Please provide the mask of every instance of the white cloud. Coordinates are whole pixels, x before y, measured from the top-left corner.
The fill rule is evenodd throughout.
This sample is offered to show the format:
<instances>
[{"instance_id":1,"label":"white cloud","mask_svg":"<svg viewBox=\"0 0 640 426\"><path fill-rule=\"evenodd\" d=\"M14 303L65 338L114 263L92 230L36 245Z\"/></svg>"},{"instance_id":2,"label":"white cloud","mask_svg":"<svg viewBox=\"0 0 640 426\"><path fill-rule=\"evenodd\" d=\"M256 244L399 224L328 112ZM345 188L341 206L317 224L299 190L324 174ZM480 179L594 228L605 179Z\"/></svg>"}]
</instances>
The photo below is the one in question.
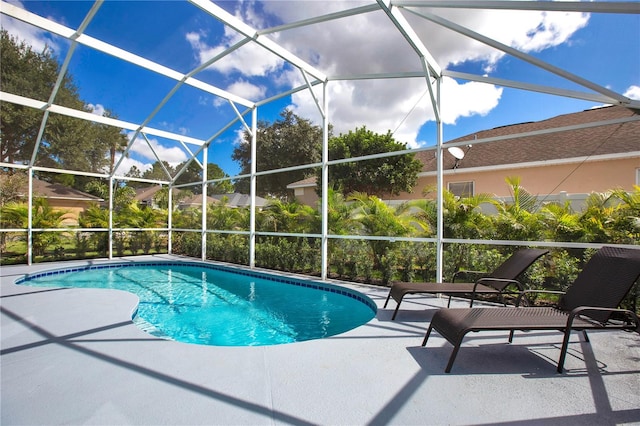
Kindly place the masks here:
<instances>
[{"instance_id":1,"label":"white cloud","mask_svg":"<svg viewBox=\"0 0 640 426\"><path fill-rule=\"evenodd\" d=\"M627 89L623 95L631 99L638 100L640 100L640 86L634 85L632 85Z\"/></svg>"},{"instance_id":2,"label":"white cloud","mask_svg":"<svg viewBox=\"0 0 640 426\"><path fill-rule=\"evenodd\" d=\"M344 133L364 125L369 129L379 133L392 131L396 140L407 144L411 147L417 147L426 143L417 140L419 130L424 123L435 119L430 96L427 91L426 81L421 79L387 81L385 85L370 81L350 82L330 82L329 87L330 111L329 120L334 126L334 134ZM503 90L492 85L474 82L460 83L450 78L444 78L442 86L442 100L441 111L442 119L445 124L454 124L458 118L474 115L486 115L497 106ZM321 119L318 110L309 93L305 91L293 95L293 107L300 116L311 118L317 122Z\"/></svg>"},{"instance_id":3,"label":"white cloud","mask_svg":"<svg viewBox=\"0 0 640 426\"><path fill-rule=\"evenodd\" d=\"M331 76L415 70L421 71L422 67L418 57L383 12L374 12L318 24L312 27L289 30L278 34L277 42ZM345 132L364 125L377 132L394 131L395 139L416 147L422 143L416 139L421 127L434 118L429 95L425 95L426 81L422 78L395 80L333 81L328 86L330 109L329 119L337 133ZM432 11L447 19L509 46L528 52L535 52L569 42L572 35L587 24L590 15L576 13L521 11L422 9ZM504 53L470 38L465 37L410 13L403 12L431 54L442 68L471 61L479 61L487 72L496 69ZM442 87L443 94L442 115L444 123L453 124L461 117L487 114L497 106L503 90L495 86L473 82L464 83L445 78ZM264 2L263 6L266 16L276 16L284 22L298 21L312 16L357 7L360 3L338 0L330 2L306 2L304 7L293 7L290 2ZM316 106L308 92L300 92L292 96L292 107L297 114L317 120L319 116ZM281 74L292 87L302 84L303 80L298 70ZM242 3L249 10L252 3Z\"/></svg>"},{"instance_id":4,"label":"white cloud","mask_svg":"<svg viewBox=\"0 0 640 426\"><path fill-rule=\"evenodd\" d=\"M232 94L236 95L245 99L255 101L263 99L265 95L266 91L266 87L262 86L255 85L243 79L239 79L239 80L233 83L226 88L226 91ZM219 106L224 105L228 102L224 99L220 98L215 98L213 102L213 106Z\"/></svg>"},{"instance_id":5,"label":"white cloud","mask_svg":"<svg viewBox=\"0 0 640 426\"><path fill-rule=\"evenodd\" d=\"M187 155L183 149L177 146L167 147L161 144L157 139L148 137L149 142L153 149L162 160L167 162L174 167L188 159ZM150 146L142 136L139 136L133 143L130 149L131 156L144 159L150 161L147 163L142 162L150 167L151 164L157 161ZM129 133L128 138L132 137L132 133Z\"/></svg>"},{"instance_id":6,"label":"white cloud","mask_svg":"<svg viewBox=\"0 0 640 426\"><path fill-rule=\"evenodd\" d=\"M91 110L92 114L94 114L100 116L104 116L105 110L104 106L101 104L94 104L96 105L89 103L91 104L87 104L87 107Z\"/></svg>"},{"instance_id":7,"label":"white cloud","mask_svg":"<svg viewBox=\"0 0 640 426\"><path fill-rule=\"evenodd\" d=\"M18 40L23 41L30 45L35 52L42 52L48 48L55 52L59 52L60 48L57 42L53 39L49 33L38 28L12 18L6 15L2 15L1 27L10 34L18 38ZM24 9L24 7L21 1L8 1L11 5Z\"/></svg>"},{"instance_id":8,"label":"white cloud","mask_svg":"<svg viewBox=\"0 0 640 426\"><path fill-rule=\"evenodd\" d=\"M458 118L476 115L484 116L497 106L502 94L503 89L489 84L474 82L468 82L461 84L455 80L448 78L444 78L442 88L442 121L446 124L455 124Z\"/></svg>"},{"instance_id":9,"label":"white cloud","mask_svg":"<svg viewBox=\"0 0 640 426\"><path fill-rule=\"evenodd\" d=\"M283 60L255 43L249 43L233 51L215 62L206 69L211 70L215 70L224 74L229 74L238 72L246 76L263 76L276 71L282 68L284 64ZM202 32L191 32L186 35L186 38L195 52L200 64L203 64L216 56L221 54L236 43L242 40L244 37L233 32L229 29L225 29L225 36L219 44L211 45L206 41L206 33Z\"/></svg>"},{"instance_id":10,"label":"white cloud","mask_svg":"<svg viewBox=\"0 0 640 426\"><path fill-rule=\"evenodd\" d=\"M442 10L437 13L446 19L505 45L527 52L537 52L569 42L571 35L588 24L589 14L556 12L477 10ZM442 27L437 27L421 18L409 16L409 21L415 25L422 40L428 40L428 49L444 68L449 64L457 64L469 61L484 61L487 72L493 70L505 53L471 38L460 35Z\"/></svg>"},{"instance_id":11,"label":"white cloud","mask_svg":"<svg viewBox=\"0 0 640 426\"><path fill-rule=\"evenodd\" d=\"M125 157L122 161L116 172L123 175L129 172L134 165L141 173L141 174L148 170L152 168L152 163L147 163L134 159L130 157ZM116 165L120 161L121 155L116 155Z\"/></svg>"}]
</instances>

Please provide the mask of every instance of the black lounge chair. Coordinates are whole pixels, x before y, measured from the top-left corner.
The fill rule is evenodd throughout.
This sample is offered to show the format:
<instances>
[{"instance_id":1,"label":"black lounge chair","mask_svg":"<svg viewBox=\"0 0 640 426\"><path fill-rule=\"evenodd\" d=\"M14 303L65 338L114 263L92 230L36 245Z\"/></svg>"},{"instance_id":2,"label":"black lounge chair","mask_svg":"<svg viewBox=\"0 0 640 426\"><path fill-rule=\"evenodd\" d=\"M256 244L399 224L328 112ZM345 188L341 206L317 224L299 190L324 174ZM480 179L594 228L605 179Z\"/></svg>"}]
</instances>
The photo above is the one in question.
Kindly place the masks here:
<instances>
[{"instance_id":1,"label":"black lounge chair","mask_svg":"<svg viewBox=\"0 0 640 426\"><path fill-rule=\"evenodd\" d=\"M603 247L588 261L576 279L566 292L548 292L562 294L557 307L513 307L446 309L440 309L434 315L422 343L424 347L433 329L453 344L454 348L445 371L449 373L465 335L471 331L498 330L510 331L509 342L512 342L514 330L558 330L565 334L556 370L562 374L571 330L582 330L585 339L588 343L587 329L622 329L640 332L640 320L634 311L617 308L640 276L640 249L613 247ZM547 292L546 291L525 291L521 296L534 292Z\"/></svg>"},{"instance_id":2,"label":"black lounge chair","mask_svg":"<svg viewBox=\"0 0 640 426\"><path fill-rule=\"evenodd\" d=\"M491 273L473 283L455 283L456 275L454 277L452 283L437 283L399 282L392 285L383 308L386 308L391 297L398 303L391 319L395 319L404 296L408 294L444 294L449 296L447 307L449 307L452 295L471 295L470 308L477 294L497 294L501 297L509 292L506 291L512 284L516 286L519 292L523 290L522 285L515 279L539 258L548 253L548 250L527 248L518 250L514 253ZM455 274L463 273L470 271L460 271Z\"/></svg>"}]
</instances>

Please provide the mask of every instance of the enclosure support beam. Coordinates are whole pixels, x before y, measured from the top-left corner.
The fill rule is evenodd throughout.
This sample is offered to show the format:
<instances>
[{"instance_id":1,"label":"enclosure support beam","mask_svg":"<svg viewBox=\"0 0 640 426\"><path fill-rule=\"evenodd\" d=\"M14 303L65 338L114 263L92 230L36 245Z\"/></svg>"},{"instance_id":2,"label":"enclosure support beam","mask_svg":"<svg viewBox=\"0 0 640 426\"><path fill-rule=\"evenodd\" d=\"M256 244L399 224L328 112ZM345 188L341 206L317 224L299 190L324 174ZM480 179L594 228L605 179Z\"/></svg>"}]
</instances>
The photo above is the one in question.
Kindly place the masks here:
<instances>
[{"instance_id":1,"label":"enclosure support beam","mask_svg":"<svg viewBox=\"0 0 640 426\"><path fill-rule=\"evenodd\" d=\"M436 152L437 170L437 218L436 261L436 282L443 282L443 240L444 236L443 229L443 212L444 208L443 203L443 146L443 123L440 115L436 120L436 129L437 148ZM436 101L438 105L438 110L441 111L441 90L442 76L436 79Z\"/></svg>"},{"instance_id":2,"label":"enclosure support beam","mask_svg":"<svg viewBox=\"0 0 640 426\"><path fill-rule=\"evenodd\" d=\"M33 184L33 169L29 166L28 173L28 196L27 229L27 264L31 265L33 261L33 254L32 250L33 244Z\"/></svg>"},{"instance_id":3,"label":"enclosure support beam","mask_svg":"<svg viewBox=\"0 0 640 426\"><path fill-rule=\"evenodd\" d=\"M113 205L114 185L115 181L112 175L109 179L109 198L108 209L109 207L108 216L108 258L111 259L113 258L113 215L114 203Z\"/></svg>"},{"instance_id":4,"label":"enclosure support beam","mask_svg":"<svg viewBox=\"0 0 640 426\"><path fill-rule=\"evenodd\" d=\"M167 251L170 256L172 253L172 227L173 213L172 215L173 209L173 192L174 190L173 185L170 184L168 190L168 203L167 232Z\"/></svg>"},{"instance_id":5,"label":"enclosure support beam","mask_svg":"<svg viewBox=\"0 0 640 426\"><path fill-rule=\"evenodd\" d=\"M255 208L256 194L257 146L257 107L254 107L252 111L251 134L251 147L250 182L250 210L249 259L249 267L254 269L255 265L256 227L256 213Z\"/></svg>"},{"instance_id":6,"label":"enclosure support beam","mask_svg":"<svg viewBox=\"0 0 640 426\"><path fill-rule=\"evenodd\" d=\"M322 124L323 128L322 153L321 188L322 188L321 207L322 228L321 233L321 279L325 281L328 277L329 258L328 260L328 173L328 137L329 131L328 106L328 89L327 91L328 82L323 82L323 105L322 110L324 111Z\"/></svg>"},{"instance_id":7,"label":"enclosure support beam","mask_svg":"<svg viewBox=\"0 0 640 426\"><path fill-rule=\"evenodd\" d=\"M206 260L207 240L207 177L207 169L206 165L208 161L208 150L205 149L203 152L203 164L205 165L202 169L202 217L201 230L202 228L201 237L201 260L204 261Z\"/></svg>"}]
</instances>

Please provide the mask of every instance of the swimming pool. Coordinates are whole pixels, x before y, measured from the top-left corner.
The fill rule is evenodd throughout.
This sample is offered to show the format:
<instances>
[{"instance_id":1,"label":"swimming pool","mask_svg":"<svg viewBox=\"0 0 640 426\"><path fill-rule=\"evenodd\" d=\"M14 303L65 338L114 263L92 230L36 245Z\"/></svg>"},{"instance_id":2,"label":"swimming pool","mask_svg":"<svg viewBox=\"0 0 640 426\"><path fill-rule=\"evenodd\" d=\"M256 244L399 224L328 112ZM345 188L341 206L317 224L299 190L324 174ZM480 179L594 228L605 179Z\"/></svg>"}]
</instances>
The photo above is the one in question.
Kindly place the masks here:
<instances>
[{"instance_id":1,"label":"swimming pool","mask_svg":"<svg viewBox=\"0 0 640 426\"><path fill-rule=\"evenodd\" d=\"M376 306L369 298L354 290L331 284L198 262L161 261L149 262L110 263L69 268L31 274L17 280L16 284L44 287L102 288L124 290L139 296L139 304L133 320L138 326L153 335L168 339L189 343L223 346L253 346L289 343L322 338L340 334L364 324L375 316Z\"/></svg>"}]
</instances>

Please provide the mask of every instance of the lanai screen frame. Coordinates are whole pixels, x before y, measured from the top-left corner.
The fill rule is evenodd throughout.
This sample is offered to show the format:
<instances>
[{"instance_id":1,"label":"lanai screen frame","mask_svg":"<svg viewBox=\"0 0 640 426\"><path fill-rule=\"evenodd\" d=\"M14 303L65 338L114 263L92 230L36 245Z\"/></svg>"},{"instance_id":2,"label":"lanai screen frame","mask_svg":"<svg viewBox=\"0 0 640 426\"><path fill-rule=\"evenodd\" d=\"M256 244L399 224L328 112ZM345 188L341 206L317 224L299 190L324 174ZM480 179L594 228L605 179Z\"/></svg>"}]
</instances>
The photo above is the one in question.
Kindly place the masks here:
<instances>
[{"instance_id":1,"label":"lanai screen frame","mask_svg":"<svg viewBox=\"0 0 640 426\"><path fill-rule=\"evenodd\" d=\"M188 0L194 5L245 37L242 41L185 74L174 70L84 34L85 30L104 2L97 0L77 29L69 28L2 1L1 13L70 40L71 44L48 103L0 91L0 100L41 110L44 115L30 163L25 165L0 163L0 167L27 169L29 182L27 263L32 264L32 233L44 230L32 228L33 172L40 171L81 175L109 179L109 228L74 229L78 231L109 231L109 259L113 258L113 193L115 180L129 180L169 186L168 228L155 229L168 232L168 252L172 253L172 192L175 188L202 184L202 260L206 260L206 236L209 231L206 222L207 184L218 180L207 180L206 170L208 146L225 131L238 123L242 124L252 137L250 174L233 176L224 179L250 179L250 231L225 231L249 235L249 268L255 268L255 241L257 235L270 235L321 238L321 279L326 279L328 271L328 240L334 238L406 240L435 243L436 247L436 279L441 281L443 272L443 247L445 243L459 243L513 245L530 244L564 247L596 247L600 245L591 244L515 241L444 239L442 183L443 161L443 123L441 119L441 82L444 77L482 83L558 96L640 109L640 101L631 100L623 95L447 20L421 8L496 9L590 13L640 14L640 3L616 2L463 1L378 0L371 4L262 30L256 30L208 0ZM316 235L304 234L257 232L255 225L256 180L258 176L291 170L321 167L323 194L327 194L329 165L345 162L361 161L418 152L435 149L437 168L437 225L436 238L412 238L330 235L328 229L328 197L321 197L322 232ZM421 78L425 80L436 123L436 147L421 148L332 161L328 160L329 106L327 86L331 81L400 78ZM34 164L50 112L133 131L125 155L140 134L148 143L147 134L178 141L191 156L186 165L172 178L165 181L124 177L115 173L101 174L39 167ZM269 39L268 34L375 11L383 11L418 57L422 65L422 71L382 74L368 74L330 77ZM79 43L177 81L175 87L142 123L132 123L52 104L75 49ZM288 168L257 172L256 140L258 109L262 106L302 90L309 90L322 118L322 162ZM458 72L441 68L406 19L406 12L485 44L585 88L591 92L582 92ZM252 102L192 77L197 73L246 43L257 43L299 70L306 84L268 98ZM205 141L147 126L153 117L182 85L188 85L227 100L237 116ZM203 170L202 182L175 185L175 181L186 169L195 160ZM638 115L628 118L542 131L547 133L640 120ZM541 132L508 135L499 139L512 139ZM499 138L475 139L474 144L492 142ZM322 85L322 96L318 98L312 88ZM1 232L24 232L24 229L5 229ZM447 147L462 146L465 142L447 144ZM196 158L202 154L202 163ZM196 147L193 151L186 144ZM238 105L246 109L240 112Z\"/></svg>"}]
</instances>

